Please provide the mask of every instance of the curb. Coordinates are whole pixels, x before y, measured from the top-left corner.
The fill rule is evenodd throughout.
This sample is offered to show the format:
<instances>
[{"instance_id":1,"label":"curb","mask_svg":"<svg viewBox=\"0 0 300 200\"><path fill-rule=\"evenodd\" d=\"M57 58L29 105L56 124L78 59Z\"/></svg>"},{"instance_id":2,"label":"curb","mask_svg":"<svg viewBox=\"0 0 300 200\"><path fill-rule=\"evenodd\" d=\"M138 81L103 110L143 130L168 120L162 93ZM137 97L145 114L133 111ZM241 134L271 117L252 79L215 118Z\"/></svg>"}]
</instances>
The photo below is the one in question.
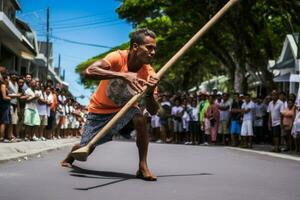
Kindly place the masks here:
<instances>
[{"instance_id":1,"label":"curb","mask_svg":"<svg viewBox=\"0 0 300 200\"><path fill-rule=\"evenodd\" d=\"M233 147L224 147L227 149L235 150L240 151L254 153L262 155L271 156L269 157L274 157L278 158L291 160L300 162L300 157L288 155L275 153L263 151L254 150L248 149L244 149Z\"/></svg>"},{"instance_id":2,"label":"curb","mask_svg":"<svg viewBox=\"0 0 300 200\"><path fill-rule=\"evenodd\" d=\"M27 161L28 157L32 157L39 154L44 152L48 152L61 149L66 147L71 146L79 142L79 139L65 139L60 141L58 140L55 141L51 140L38 143L36 142L25 142L17 143L5 144L7 145L1 147L1 143L0 146L0 163L2 163L10 161L19 161L20 158L24 158Z\"/></svg>"}]
</instances>

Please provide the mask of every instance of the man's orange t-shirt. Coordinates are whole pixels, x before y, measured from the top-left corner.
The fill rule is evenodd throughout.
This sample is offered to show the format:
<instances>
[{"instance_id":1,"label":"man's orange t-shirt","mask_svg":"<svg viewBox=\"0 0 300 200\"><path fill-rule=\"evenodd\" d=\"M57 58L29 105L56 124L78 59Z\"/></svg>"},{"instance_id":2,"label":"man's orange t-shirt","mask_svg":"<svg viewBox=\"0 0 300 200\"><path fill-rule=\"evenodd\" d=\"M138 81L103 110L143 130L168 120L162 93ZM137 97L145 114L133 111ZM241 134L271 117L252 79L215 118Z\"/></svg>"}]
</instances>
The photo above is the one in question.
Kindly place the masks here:
<instances>
[{"instance_id":1,"label":"man's orange t-shirt","mask_svg":"<svg viewBox=\"0 0 300 200\"><path fill-rule=\"evenodd\" d=\"M88 107L88 111L91 113L104 114L108 114L118 112L122 107L124 105L131 99L132 95L129 91L132 90L128 84L123 80L118 78L114 78L116 79L101 80L97 89L94 94L93 94ZM108 54L104 59L108 63L111 65L109 70L119 72L128 72L127 60L129 51L127 50L118 50ZM151 75L154 75L155 73L154 69L149 65L144 65L137 73L137 77L147 81Z\"/></svg>"}]
</instances>

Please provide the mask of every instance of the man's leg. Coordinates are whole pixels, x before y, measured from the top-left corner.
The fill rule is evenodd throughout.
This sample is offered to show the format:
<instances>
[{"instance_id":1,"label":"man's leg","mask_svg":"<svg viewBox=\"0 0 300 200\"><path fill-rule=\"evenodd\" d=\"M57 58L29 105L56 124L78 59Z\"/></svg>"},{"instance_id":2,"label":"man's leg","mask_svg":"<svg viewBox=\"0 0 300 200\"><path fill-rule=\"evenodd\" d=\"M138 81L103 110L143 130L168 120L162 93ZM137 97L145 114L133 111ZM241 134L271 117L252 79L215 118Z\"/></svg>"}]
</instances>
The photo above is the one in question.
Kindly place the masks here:
<instances>
[{"instance_id":1,"label":"man's leg","mask_svg":"<svg viewBox=\"0 0 300 200\"><path fill-rule=\"evenodd\" d=\"M137 132L137 138L136 143L138 148L139 156L139 168L138 173L137 175L147 180L156 180L157 178L156 176L152 175L152 174L149 169L147 163L147 154L148 150L149 138L148 134L146 131L146 123L145 119L142 115L138 114L134 116L133 120L134 126Z\"/></svg>"},{"instance_id":2,"label":"man's leg","mask_svg":"<svg viewBox=\"0 0 300 200\"><path fill-rule=\"evenodd\" d=\"M274 151L276 152L280 152L280 147L279 149L280 145L281 129L281 127L279 126L273 127L274 129L274 135L273 139L274 143Z\"/></svg>"}]
</instances>

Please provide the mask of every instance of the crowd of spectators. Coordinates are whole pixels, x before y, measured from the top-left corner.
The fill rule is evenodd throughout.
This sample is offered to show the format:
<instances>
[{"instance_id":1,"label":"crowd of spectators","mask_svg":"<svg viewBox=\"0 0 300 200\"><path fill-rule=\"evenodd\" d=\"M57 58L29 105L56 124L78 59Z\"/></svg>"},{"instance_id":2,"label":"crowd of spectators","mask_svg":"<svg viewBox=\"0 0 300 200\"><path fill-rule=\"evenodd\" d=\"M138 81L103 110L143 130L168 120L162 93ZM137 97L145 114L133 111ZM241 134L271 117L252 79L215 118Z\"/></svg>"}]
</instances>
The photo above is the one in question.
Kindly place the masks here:
<instances>
[{"instance_id":1,"label":"crowd of spectators","mask_svg":"<svg viewBox=\"0 0 300 200\"><path fill-rule=\"evenodd\" d=\"M19 76L16 72L12 71L8 73L4 67L0 67L1 76L0 79L1 88L0 97L0 142L11 143L9 142L30 141L43 141L53 139L57 139L69 137L79 137L82 124L84 123L86 110L72 97L68 97L64 88L59 85L54 85L52 80L48 79L44 82L37 79L33 79L32 75L28 73L25 77Z\"/></svg>"},{"instance_id":2,"label":"crowd of spectators","mask_svg":"<svg viewBox=\"0 0 300 200\"><path fill-rule=\"evenodd\" d=\"M283 92L272 91L269 97L253 97L249 94L228 93L215 90L210 94L206 92L192 93L179 92L173 95L167 92L160 92L158 99L161 107L156 115L150 115L141 102L140 107L147 121L147 128L152 140L159 143L171 143L191 145L227 145L245 148L253 148L253 144L273 144L272 152L291 151L300 153L300 107L296 100L296 95ZM31 73L23 77L14 72L6 73L6 68L0 67L1 74L0 79L1 86L0 99L0 142L36 141L72 137L80 137L87 110L72 98L67 96L65 90L60 87L54 86L50 79L43 83L37 79L33 79Z\"/></svg>"},{"instance_id":3,"label":"crowd of spectators","mask_svg":"<svg viewBox=\"0 0 300 200\"><path fill-rule=\"evenodd\" d=\"M160 109L156 115L150 115L144 108L144 114L148 123L148 129L151 134L151 140L160 143L171 143L191 145L227 145L245 148L253 148L253 144L269 144L273 145L271 151L275 152L286 151L300 152L300 114L298 105L296 102L296 95L292 94L287 95L283 92L271 91L270 96L262 97L253 97L249 94L227 93L214 90L211 94L204 92L194 93L190 94L182 92L171 96L168 92L163 92L159 94Z\"/></svg>"}]
</instances>

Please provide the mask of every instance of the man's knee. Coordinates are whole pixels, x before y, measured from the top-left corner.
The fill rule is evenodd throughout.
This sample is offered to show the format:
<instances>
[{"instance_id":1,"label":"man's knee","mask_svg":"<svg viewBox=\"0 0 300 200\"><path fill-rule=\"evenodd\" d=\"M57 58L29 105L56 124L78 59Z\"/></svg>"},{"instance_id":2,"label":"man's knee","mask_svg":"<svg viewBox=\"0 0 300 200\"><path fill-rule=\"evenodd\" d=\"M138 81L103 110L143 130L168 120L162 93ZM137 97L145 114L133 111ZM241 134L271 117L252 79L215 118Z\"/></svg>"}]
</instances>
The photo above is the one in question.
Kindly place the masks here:
<instances>
[{"instance_id":1,"label":"man's knee","mask_svg":"<svg viewBox=\"0 0 300 200\"><path fill-rule=\"evenodd\" d=\"M145 121L145 119L143 115L137 114L139 115L135 115L133 119L133 121L134 125L146 124Z\"/></svg>"},{"instance_id":2,"label":"man's knee","mask_svg":"<svg viewBox=\"0 0 300 200\"><path fill-rule=\"evenodd\" d=\"M134 126L137 131L146 129L146 121L143 115L135 115L133 119Z\"/></svg>"}]
</instances>

